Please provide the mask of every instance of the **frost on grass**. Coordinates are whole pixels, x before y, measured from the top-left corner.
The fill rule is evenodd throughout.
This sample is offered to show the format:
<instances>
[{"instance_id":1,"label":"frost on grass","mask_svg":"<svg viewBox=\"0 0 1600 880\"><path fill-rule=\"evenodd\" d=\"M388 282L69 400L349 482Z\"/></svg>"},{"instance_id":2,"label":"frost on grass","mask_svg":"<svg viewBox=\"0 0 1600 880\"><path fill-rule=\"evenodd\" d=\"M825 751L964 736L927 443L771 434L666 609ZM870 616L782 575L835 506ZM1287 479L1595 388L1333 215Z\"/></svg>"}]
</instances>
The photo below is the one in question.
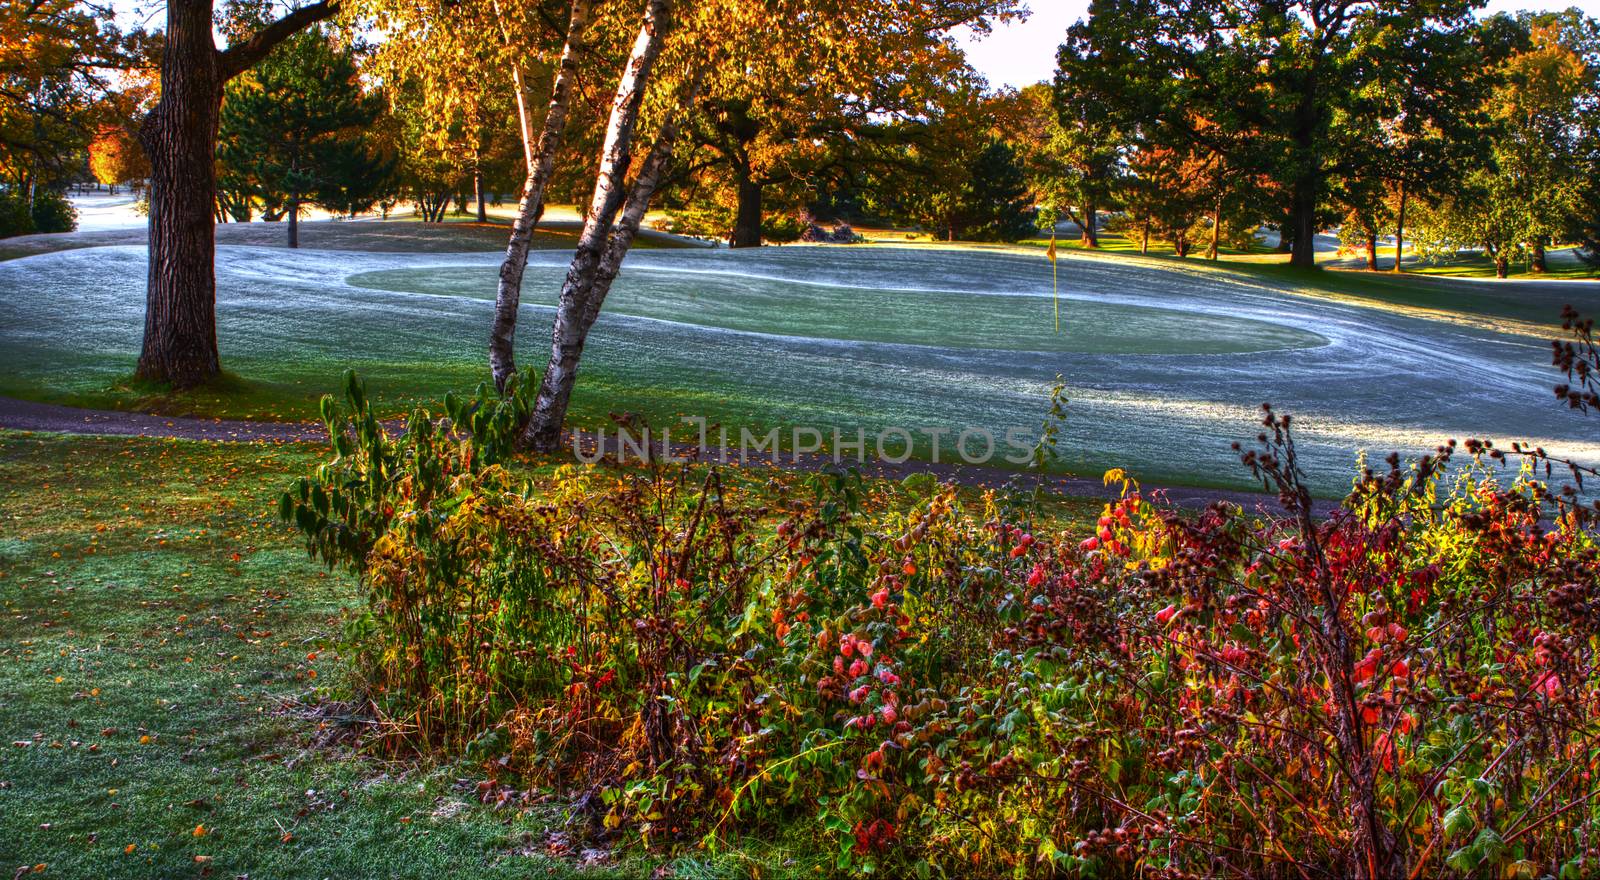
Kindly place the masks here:
<instances>
[{"instance_id":1,"label":"frost on grass","mask_svg":"<svg viewBox=\"0 0 1600 880\"><path fill-rule=\"evenodd\" d=\"M752 251L645 251L632 255L585 355L577 409L591 418L622 409L645 414L659 427L689 413L731 426L799 424L878 430L886 426L1000 429L1038 424L1051 379L1060 372L1069 384L1065 466L1086 470L1117 463L1153 479L1220 481L1235 473L1227 440L1249 432L1258 405L1266 399L1297 415L1312 482L1325 491L1343 488L1356 450L1424 452L1448 437L1479 436L1535 440L1583 457L1597 457L1580 421L1539 402L1549 395L1548 344L1521 326L1462 322L1444 314L1331 296L1191 267L1065 258L1061 265L1061 335L1055 333L1048 264L1035 255L878 247ZM360 369L379 393L427 400L485 377L484 350L498 254L365 253L223 246L218 264L219 332L224 365L237 375L299 397L302 418L347 365ZM131 372L142 328L144 251L135 247L106 247L40 255L0 265L0 391L91 398ZM518 352L522 365L536 365L547 351L548 321L567 255L535 252L526 282Z\"/></svg>"}]
</instances>

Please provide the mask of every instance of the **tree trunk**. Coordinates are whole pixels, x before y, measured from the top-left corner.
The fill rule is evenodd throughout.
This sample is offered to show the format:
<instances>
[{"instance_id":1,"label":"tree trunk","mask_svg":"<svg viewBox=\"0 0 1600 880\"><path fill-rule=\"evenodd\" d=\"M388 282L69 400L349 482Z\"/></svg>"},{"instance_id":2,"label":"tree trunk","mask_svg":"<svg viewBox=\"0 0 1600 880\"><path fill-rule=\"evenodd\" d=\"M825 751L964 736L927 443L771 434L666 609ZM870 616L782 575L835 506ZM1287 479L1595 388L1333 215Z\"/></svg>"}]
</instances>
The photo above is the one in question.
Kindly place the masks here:
<instances>
[{"instance_id":1,"label":"tree trunk","mask_svg":"<svg viewBox=\"0 0 1600 880\"><path fill-rule=\"evenodd\" d=\"M1096 228L1097 216L1097 205L1091 201L1084 206L1084 223L1081 240L1084 247L1090 249L1095 249L1099 247Z\"/></svg>"},{"instance_id":2,"label":"tree trunk","mask_svg":"<svg viewBox=\"0 0 1600 880\"><path fill-rule=\"evenodd\" d=\"M1371 271L1377 271L1378 266L1377 259L1377 237L1375 232L1369 231L1366 236L1366 255L1367 268Z\"/></svg>"},{"instance_id":3,"label":"tree trunk","mask_svg":"<svg viewBox=\"0 0 1600 880\"><path fill-rule=\"evenodd\" d=\"M1289 265L1299 268L1312 269L1316 268L1315 249L1315 239L1317 231L1317 187L1314 179L1306 179L1296 183L1293 204L1294 238Z\"/></svg>"},{"instance_id":4,"label":"tree trunk","mask_svg":"<svg viewBox=\"0 0 1600 880\"><path fill-rule=\"evenodd\" d=\"M215 150L223 84L261 59L279 42L337 11L327 0L297 8L219 53L212 38L212 0L168 0L165 42L161 59L161 98L141 125L139 137L151 162L147 302L143 343L135 374L140 379L169 383L177 389L193 387L220 373L215 323Z\"/></svg>"},{"instance_id":5,"label":"tree trunk","mask_svg":"<svg viewBox=\"0 0 1600 880\"><path fill-rule=\"evenodd\" d=\"M1219 256L1219 252L1221 217L1221 203L1220 198L1215 205L1212 216L1212 226L1207 255L1207 260L1216 261Z\"/></svg>"},{"instance_id":6,"label":"tree trunk","mask_svg":"<svg viewBox=\"0 0 1600 880\"><path fill-rule=\"evenodd\" d=\"M1392 271L1396 273L1403 273L1404 234L1409 192L1402 181L1400 188L1396 224L1395 263Z\"/></svg>"},{"instance_id":7,"label":"tree trunk","mask_svg":"<svg viewBox=\"0 0 1600 880\"><path fill-rule=\"evenodd\" d=\"M515 373L515 335L521 288L532 236L542 215L544 192L553 173L556 153L564 135L571 88L576 76L582 37L588 24L592 0L573 0L564 50L553 82L551 96L537 148L525 143L525 156L528 162L528 174L499 275L494 315L489 342L490 366L497 388L503 392L507 382ZM520 120L526 138L531 132L520 91L520 74L516 74Z\"/></svg>"},{"instance_id":8,"label":"tree trunk","mask_svg":"<svg viewBox=\"0 0 1600 880\"><path fill-rule=\"evenodd\" d=\"M1148 219L1142 223L1141 246L1141 254L1147 255L1149 250L1150 226Z\"/></svg>"},{"instance_id":9,"label":"tree trunk","mask_svg":"<svg viewBox=\"0 0 1600 880\"><path fill-rule=\"evenodd\" d=\"M651 72L664 42L669 23L670 0L648 0L644 20L618 84L589 211L560 296L553 327L550 361L543 375L524 440L536 451L550 452L560 448L564 421L586 337L600 306L592 297L615 221L625 197L626 176L630 166L635 128Z\"/></svg>"},{"instance_id":10,"label":"tree trunk","mask_svg":"<svg viewBox=\"0 0 1600 880\"><path fill-rule=\"evenodd\" d=\"M730 248L760 247L762 239L762 187L754 180L750 169L735 165L737 193L737 211L729 244Z\"/></svg>"},{"instance_id":11,"label":"tree trunk","mask_svg":"<svg viewBox=\"0 0 1600 880\"><path fill-rule=\"evenodd\" d=\"M1539 236L1532 241L1530 249L1530 266L1529 270L1531 274L1546 274L1548 270L1546 255L1545 237Z\"/></svg>"},{"instance_id":12,"label":"tree trunk","mask_svg":"<svg viewBox=\"0 0 1600 880\"><path fill-rule=\"evenodd\" d=\"M300 210L299 194L292 194L290 200L287 213L287 227L288 247L296 250L299 246L299 238L298 217Z\"/></svg>"},{"instance_id":13,"label":"tree trunk","mask_svg":"<svg viewBox=\"0 0 1600 880\"><path fill-rule=\"evenodd\" d=\"M136 370L138 379L168 383L179 389L197 386L221 372L215 328L215 285L214 270L215 144L223 85L212 35L212 10L210 0L168 0L168 26L162 55L161 98L140 128L140 139L151 162L148 226L149 246L147 301L143 344Z\"/></svg>"},{"instance_id":14,"label":"tree trunk","mask_svg":"<svg viewBox=\"0 0 1600 880\"><path fill-rule=\"evenodd\" d=\"M488 223L486 208L486 199L482 168L475 165L473 178L477 220L478 223Z\"/></svg>"}]
</instances>

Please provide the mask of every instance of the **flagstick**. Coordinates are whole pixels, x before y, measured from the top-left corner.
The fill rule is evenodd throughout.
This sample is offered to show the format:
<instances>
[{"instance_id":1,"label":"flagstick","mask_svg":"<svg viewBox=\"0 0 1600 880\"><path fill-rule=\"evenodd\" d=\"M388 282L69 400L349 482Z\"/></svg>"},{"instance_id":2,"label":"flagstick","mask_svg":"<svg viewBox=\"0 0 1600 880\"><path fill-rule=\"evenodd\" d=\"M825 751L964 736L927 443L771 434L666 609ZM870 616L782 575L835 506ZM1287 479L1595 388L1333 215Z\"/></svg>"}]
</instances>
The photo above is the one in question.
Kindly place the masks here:
<instances>
[{"instance_id":1,"label":"flagstick","mask_svg":"<svg viewBox=\"0 0 1600 880\"><path fill-rule=\"evenodd\" d=\"M1059 299L1058 284L1058 269L1056 261L1052 260L1053 297L1055 310L1055 330L1058 335L1060 331Z\"/></svg>"}]
</instances>

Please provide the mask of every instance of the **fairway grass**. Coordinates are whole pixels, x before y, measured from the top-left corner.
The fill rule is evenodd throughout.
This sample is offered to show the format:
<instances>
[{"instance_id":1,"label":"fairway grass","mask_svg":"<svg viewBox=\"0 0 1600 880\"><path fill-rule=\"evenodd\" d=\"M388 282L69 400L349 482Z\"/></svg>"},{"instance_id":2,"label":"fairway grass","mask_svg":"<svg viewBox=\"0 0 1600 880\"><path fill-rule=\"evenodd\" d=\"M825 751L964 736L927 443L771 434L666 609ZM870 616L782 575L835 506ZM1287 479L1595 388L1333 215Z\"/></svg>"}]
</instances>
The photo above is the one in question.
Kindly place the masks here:
<instances>
[{"instance_id":1,"label":"fairway grass","mask_svg":"<svg viewBox=\"0 0 1600 880\"><path fill-rule=\"evenodd\" d=\"M353 684L340 651L343 613L361 602L354 579L316 566L274 514L276 495L292 478L313 468L324 453L311 445L227 445L117 438L71 438L0 431L0 849L0 871L43 865L42 877L176 877L367 878L639 876L661 867L663 859L636 852L604 853L584 867L581 853L551 856L546 845L566 820L561 797L498 810L479 804L475 786L486 774L473 764L382 758L361 748L360 725L346 722ZM801 827L782 841L746 841L713 859L677 858L667 864L666 877L813 876L813 862L827 862ZM1062 499L1047 506L1044 522L1081 531L1099 511L1099 503ZM734 470L729 483L757 493L787 493L797 476ZM868 484L881 504L908 503L913 496L892 482Z\"/></svg>"},{"instance_id":2,"label":"fairway grass","mask_svg":"<svg viewBox=\"0 0 1600 880\"><path fill-rule=\"evenodd\" d=\"M648 251L631 256L588 342L570 413L573 425L593 429L633 415L683 441L693 436L685 416L756 437L793 427L872 440L897 427L924 441L914 452L928 458L930 430L1032 434L1041 422L1057 374L1068 387L1060 469L1083 476L1122 466L1150 483L1238 489L1250 485L1230 442L1251 436L1262 401L1296 414L1306 467L1319 492L1334 497L1348 485L1358 454L1423 453L1451 437L1527 441L1584 458L1600 453L1586 427L1550 405L1549 347L1566 301L1597 311L1600 285L1563 282L1503 284L1348 272L1302 272L1280 265L1066 251L1059 264L1059 297L1052 295L1050 265L1030 246L868 245ZM439 236L474 224L344 223L325 228L387 242L373 251L227 245L218 251L218 332L225 377L184 394L130 381L142 329L144 250L136 246L106 246L0 262L0 394L79 406L211 417L306 421L347 367L362 373L381 416L393 416L471 390L487 379L486 346L499 253L411 235ZM548 354L551 312L569 260L564 249L534 251L525 282L517 352L522 367L542 367Z\"/></svg>"}]
</instances>

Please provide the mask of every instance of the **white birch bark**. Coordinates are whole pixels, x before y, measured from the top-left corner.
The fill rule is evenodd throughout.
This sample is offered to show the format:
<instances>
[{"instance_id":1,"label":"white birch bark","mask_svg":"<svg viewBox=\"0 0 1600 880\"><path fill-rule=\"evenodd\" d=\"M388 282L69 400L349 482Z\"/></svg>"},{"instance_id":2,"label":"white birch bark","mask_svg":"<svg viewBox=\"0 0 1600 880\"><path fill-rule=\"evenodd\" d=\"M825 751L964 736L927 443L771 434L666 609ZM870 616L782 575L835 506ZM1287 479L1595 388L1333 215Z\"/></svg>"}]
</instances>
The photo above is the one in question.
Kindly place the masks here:
<instances>
[{"instance_id":1,"label":"white birch bark","mask_svg":"<svg viewBox=\"0 0 1600 880\"><path fill-rule=\"evenodd\" d=\"M552 88L551 98L536 151L527 150L527 134L530 129L523 104L520 70L514 70L520 119L524 129L525 153L528 159L528 173L500 272L489 343L490 365L496 387L503 391L509 378L516 373L514 354L516 325L522 283L532 237L543 210L544 194L553 174L555 157L563 138L582 40L591 16L593 0L573 0L564 48Z\"/></svg>"},{"instance_id":2,"label":"white birch bark","mask_svg":"<svg viewBox=\"0 0 1600 880\"><path fill-rule=\"evenodd\" d=\"M664 44L669 24L671 0L647 0L644 20L619 81L606 133L596 185L580 239L563 285L553 325L550 361L543 375L524 441L537 451L554 451L561 445L561 431L585 340L599 308L592 295L606 257L627 193L626 179L632 162L635 131L652 70ZM644 207L640 206L637 219L642 220Z\"/></svg>"}]
</instances>

